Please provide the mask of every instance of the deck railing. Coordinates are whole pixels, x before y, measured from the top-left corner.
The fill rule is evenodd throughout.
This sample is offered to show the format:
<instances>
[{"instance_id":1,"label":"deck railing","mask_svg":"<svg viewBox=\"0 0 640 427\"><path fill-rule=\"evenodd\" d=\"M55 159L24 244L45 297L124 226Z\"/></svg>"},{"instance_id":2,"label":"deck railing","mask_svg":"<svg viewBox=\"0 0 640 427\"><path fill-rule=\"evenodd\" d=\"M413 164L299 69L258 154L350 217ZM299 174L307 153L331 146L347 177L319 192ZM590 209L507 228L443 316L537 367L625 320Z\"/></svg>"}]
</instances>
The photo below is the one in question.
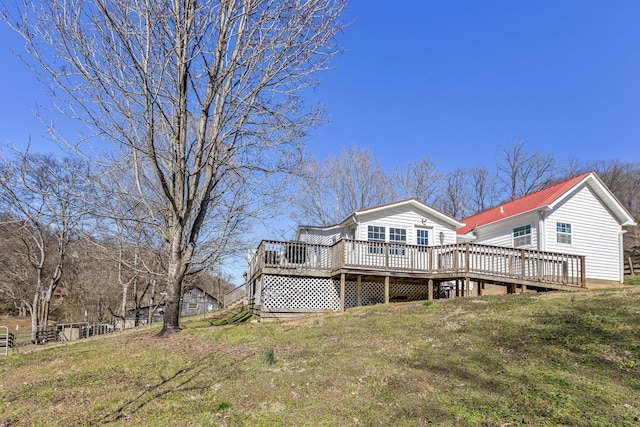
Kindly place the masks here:
<instances>
[{"instance_id":1,"label":"deck railing","mask_svg":"<svg viewBox=\"0 0 640 427\"><path fill-rule=\"evenodd\" d=\"M271 268L294 269L317 270L322 270L329 271L332 267L332 246L313 244L309 244L301 242L262 241L262 242L256 254L258 258L256 262L263 267Z\"/></svg>"},{"instance_id":2,"label":"deck railing","mask_svg":"<svg viewBox=\"0 0 640 427\"><path fill-rule=\"evenodd\" d=\"M400 272L411 272L431 274L447 274L463 276L490 276L495 278L516 279L583 287L585 283L584 256L474 244L457 244L434 246L406 245L406 244L343 239L330 246L297 242L263 241L250 263L250 272L265 268L328 271L335 271L343 268Z\"/></svg>"}]
</instances>

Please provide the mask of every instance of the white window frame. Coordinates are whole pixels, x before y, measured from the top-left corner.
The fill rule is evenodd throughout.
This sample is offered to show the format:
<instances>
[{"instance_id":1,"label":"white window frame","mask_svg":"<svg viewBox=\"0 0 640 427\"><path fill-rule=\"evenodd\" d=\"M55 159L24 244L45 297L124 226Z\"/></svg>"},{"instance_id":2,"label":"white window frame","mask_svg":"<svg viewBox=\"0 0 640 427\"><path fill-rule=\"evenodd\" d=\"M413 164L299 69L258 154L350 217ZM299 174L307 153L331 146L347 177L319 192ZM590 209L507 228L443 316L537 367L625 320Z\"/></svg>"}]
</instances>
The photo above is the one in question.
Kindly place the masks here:
<instances>
[{"instance_id":1,"label":"white window frame","mask_svg":"<svg viewBox=\"0 0 640 427\"><path fill-rule=\"evenodd\" d=\"M516 227L512 229L512 239L513 247L521 247L531 245L532 241L532 228L531 224L527 224L522 226Z\"/></svg>"},{"instance_id":2,"label":"white window frame","mask_svg":"<svg viewBox=\"0 0 640 427\"><path fill-rule=\"evenodd\" d=\"M372 243L368 247L368 253L373 254L380 254L384 253L384 244L386 240L386 226L368 225L367 230L367 235L368 241Z\"/></svg>"},{"instance_id":3,"label":"white window frame","mask_svg":"<svg viewBox=\"0 0 640 427\"><path fill-rule=\"evenodd\" d=\"M390 227L389 230L389 242L391 245L389 251L390 255L405 255L406 251L405 246L407 242L407 229L402 228ZM404 246L397 246L392 244L402 244Z\"/></svg>"},{"instance_id":4,"label":"white window frame","mask_svg":"<svg viewBox=\"0 0 640 427\"><path fill-rule=\"evenodd\" d=\"M556 222L556 243L561 244L572 245L572 227L570 223L562 222Z\"/></svg>"},{"instance_id":5,"label":"white window frame","mask_svg":"<svg viewBox=\"0 0 640 427\"><path fill-rule=\"evenodd\" d=\"M432 230L425 228L417 228L416 231L416 245L421 246L429 246L430 231ZM426 234L426 236L420 236L421 232L427 233ZM423 240L421 243L421 239L425 239L427 240Z\"/></svg>"}]
</instances>

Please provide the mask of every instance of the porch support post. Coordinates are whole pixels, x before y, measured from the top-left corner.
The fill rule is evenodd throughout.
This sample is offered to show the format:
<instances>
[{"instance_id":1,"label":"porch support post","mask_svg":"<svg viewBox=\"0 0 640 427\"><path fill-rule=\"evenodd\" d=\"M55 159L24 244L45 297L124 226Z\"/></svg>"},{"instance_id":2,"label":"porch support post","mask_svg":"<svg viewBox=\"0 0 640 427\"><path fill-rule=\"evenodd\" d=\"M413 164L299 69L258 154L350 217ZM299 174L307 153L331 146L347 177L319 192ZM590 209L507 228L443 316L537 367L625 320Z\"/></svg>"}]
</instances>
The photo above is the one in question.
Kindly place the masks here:
<instances>
[{"instance_id":1,"label":"porch support post","mask_svg":"<svg viewBox=\"0 0 640 427\"><path fill-rule=\"evenodd\" d=\"M455 281L455 297L460 297L460 288L459 279L456 278Z\"/></svg>"},{"instance_id":2,"label":"porch support post","mask_svg":"<svg viewBox=\"0 0 640 427\"><path fill-rule=\"evenodd\" d=\"M466 297L470 297L470 279L471 278L467 277L465 279L465 295Z\"/></svg>"},{"instance_id":3,"label":"porch support post","mask_svg":"<svg viewBox=\"0 0 640 427\"><path fill-rule=\"evenodd\" d=\"M358 275L356 278L356 305L358 306L362 306L362 276Z\"/></svg>"},{"instance_id":4,"label":"porch support post","mask_svg":"<svg viewBox=\"0 0 640 427\"><path fill-rule=\"evenodd\" d=\"M384 295L385 300L384 303L387 304L389 303L390 289L389 280L389 276L385 276L385 280L384 284L385 288L384 291L385 297Z\"/></svg>"},{"instance_id":5,"label":"porch support post","mask_svg":"<svg viewBox=\"0 0 640 427\"><path fill-rule=\"evenodd\" d=\"M344 311L345 309L345 289L346 285L345 280L345 273L341 273L340 280L340 311Z\"/></svg>"},{"instance_id":6,"label":"porch support post","mask_svg":"<svg viewBox=\"0 0 640 427\"><path fill-rule=\"evenodd\" d=\"M433 300L433 281L434 280L430 279L428 281L428 300L431 301Z\"/></svg>"},{"instance_id":7,"label":"porch support post","mask_svg":"<svg viewBox=\"0 0 640 427\"><path fill-rule=\"evenodd\" d=\"M477 294L478 296L482 296L482 289L484 285L484 282L482 281L478 281L477 284Z\"/></svg>"}]
</instances>

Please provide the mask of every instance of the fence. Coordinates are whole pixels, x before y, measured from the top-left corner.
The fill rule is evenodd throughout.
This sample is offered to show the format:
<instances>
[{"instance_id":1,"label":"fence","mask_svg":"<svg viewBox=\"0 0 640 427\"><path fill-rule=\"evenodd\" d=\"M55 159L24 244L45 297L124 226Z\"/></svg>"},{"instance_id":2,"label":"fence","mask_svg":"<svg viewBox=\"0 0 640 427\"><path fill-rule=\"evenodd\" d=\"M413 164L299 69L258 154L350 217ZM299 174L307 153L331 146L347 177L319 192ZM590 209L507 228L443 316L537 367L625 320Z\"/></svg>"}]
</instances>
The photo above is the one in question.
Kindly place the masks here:
<instances>
[{"instance_id":1,"label":"fence","mask_svg":"<svg viewBox=\"0 0 640 427\"><path fill-rule=\"evenodd\" d=\"M0 326L0 356L7 356L9 348L13 348L15 345L15 337L13 333L10 333L8 327L4 326Z\"/></svg>"},{"instance_id":2,"label":"fence","mask_svg":"<svg viewBox=\"0 0 640 427\"><path fill-rule=\"evenodd\" d=\"M35 334L35 341L32 332L27 329L16 330L15 332L9 332L8 326L0 326L0 355L7 355L8 349L22 347L33 344L41 345L54 342L62 342L75 341L88 338L94 336L114 332L113 325L102 323L90 323L83 322L79 323L69 323L53 325L38 328Z\"/></svg>"},{"instance_id":3,"label":"fence","mask_svg":"<svg viewBox=\"0 0 640 427\"><path fill-rule=\"evenodd\" d=\"M624 268L624 274L627 275L640 275L640 256L634 256L632 257L630 256L625 259Z\"/></svg>"}]
</instances>

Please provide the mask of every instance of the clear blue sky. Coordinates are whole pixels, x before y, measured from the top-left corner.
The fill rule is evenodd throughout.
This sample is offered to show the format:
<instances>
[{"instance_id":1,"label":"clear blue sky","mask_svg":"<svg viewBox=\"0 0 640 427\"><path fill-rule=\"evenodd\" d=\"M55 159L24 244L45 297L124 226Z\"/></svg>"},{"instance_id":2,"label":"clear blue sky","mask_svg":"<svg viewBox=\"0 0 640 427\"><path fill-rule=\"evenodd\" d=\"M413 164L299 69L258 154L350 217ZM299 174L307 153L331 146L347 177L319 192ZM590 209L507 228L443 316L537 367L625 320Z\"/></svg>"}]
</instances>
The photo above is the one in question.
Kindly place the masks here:
<instances>
[{"instance_id":1,"label":"clear blue sky","mask_svg":"<svg viewBox=\"0 0 640 427\"><path fill-rule=\"evenodd\" d=\"M345 53L336 59L337 68L322 75L322 84L312 95L326 106L331 119L329 125L315 131L308 145L309 153L319 158L339 153L340 147L354 145L370 148L388 169L425 156L438 160L445 171L457 167L494 166L500 149L521 138L527 139L527 149L551 153L560 161L576 158L581 161L610 160L640 161L640 1L636 0L499 0L466 1L456 0L428 1L351 0L344 19L352 24L339 36ZM47 104L46 92L33 75L8 49L21 50L20 39L4 26L0 26L0 144L10 142L23 147L31 136L34 150L55 151L55 147L46 144L42 125L32 114L38 104Z\"/></svg>"},{"instance_id":2,"label":"clear blue sky","mask_svg":"<svg viewBox=\"0 0 640 427\"><path fill-rule=\"evenodd\" d=\"M620 0L465 1L457 0L426 1L351 0L345 16L350 25L339 37L346 52L335 60L337 68L322 75L322 85L313 95L327 106L330 122L309 140L309 153L320 158L339 152L340 147L354 145L370 148L388 169L425 156L439 160L444 170L477 166L493 167L500 149L523 137L527 142L527 149L553 153L560 161L576 158L582 161L619 159L640 162L640 0ZM38 104L48 104L46 92L33 75L8 49L21 50L20 39L3 25L0 29L0 75L2 99L0 103L0 142L24 146L30 136L35 150L54 151L45 141L43 128L33 114Z\"/></svg>"}]
</instances>

